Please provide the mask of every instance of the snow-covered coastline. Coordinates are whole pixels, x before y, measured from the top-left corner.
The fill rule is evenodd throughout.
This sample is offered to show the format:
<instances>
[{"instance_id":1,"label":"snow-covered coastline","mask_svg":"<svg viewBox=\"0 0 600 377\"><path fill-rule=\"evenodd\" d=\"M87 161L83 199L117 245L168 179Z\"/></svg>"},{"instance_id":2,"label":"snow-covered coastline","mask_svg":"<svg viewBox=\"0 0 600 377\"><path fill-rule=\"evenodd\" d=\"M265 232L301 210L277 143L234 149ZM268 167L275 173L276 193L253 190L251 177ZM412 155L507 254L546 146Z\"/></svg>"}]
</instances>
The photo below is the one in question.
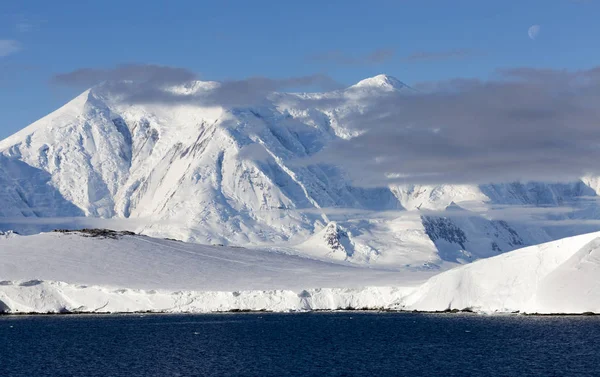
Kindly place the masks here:
<instances>
[{"instance_id":1,"label":"snow-covered coastline","mask_svg":"<svg viewBox=\"0 0 600 377\"><path fill-rule=\"evenodd\" d=\"M569 314L600 313L600 233L592 233L525 248L448 270L423 281L431 272L381 270L320 261L266 251L197 245L137 236L121 236L117 238L96 238L78 234L47 233L35 236L11 236L0 240L0 312L12 314L25 313L120 313L143 312L174 313L202 313L236 311L271 311L276 312L355 309L441 312L455 310L467 310L482 313Z\"/></svg>"},{"instance_id":2,"label":"snow-covered coastline","mask_svg":"<svg viewBox=\"0 0 600 377\"><path fill-rule=\"evenodd\" d=\"M30 281L22 282L2 281L0 285L0 311L11 314L28 313L124 313L146 312L167 313L204 313L238 311L263 311L278 312L357 309L364 310L399 310L398 300L405 296L413 288L374 287L351 289L335 288L309 289L298 292L287 290L241 291L228 292L222 291L178 291L174 292L150 290L113 289L97 286L74 285L62 282L48 281Z\"/></svg>"},{"instance_id":3,"label":"snow-covered coastline","mask_svg":"<svg viewBox=\"0 0 600 377\"><path fill-rule=\"evenodd\" d=\"M290 311L297 310L380 307L404 295L404 288L362 288L366 286L416 286L434 273L376 269L356 266L343 262L329 262L273 251L193 244L141 236L124 235L94 236L83 233L61 233L54 232L28 236L9 235L0 240L0 311L12 313L115 312L189 312L200 313L217 311L248 310Z\"/></svg>"}]
</instances>

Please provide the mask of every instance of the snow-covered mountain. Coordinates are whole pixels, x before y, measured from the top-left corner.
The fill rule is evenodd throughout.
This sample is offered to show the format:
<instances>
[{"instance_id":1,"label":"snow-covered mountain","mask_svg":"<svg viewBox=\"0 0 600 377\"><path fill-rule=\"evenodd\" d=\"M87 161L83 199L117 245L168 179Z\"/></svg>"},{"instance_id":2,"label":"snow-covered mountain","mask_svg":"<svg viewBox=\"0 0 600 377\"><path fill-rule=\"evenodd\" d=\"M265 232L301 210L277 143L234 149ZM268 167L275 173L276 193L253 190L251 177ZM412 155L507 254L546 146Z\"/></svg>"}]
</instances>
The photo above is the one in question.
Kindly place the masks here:
<instances>
[{"instance_id":1,"label":"snow-covered mountain","mask_svg":"<svg viewBox=\"0 0 600 377\"><path fill-rule=\"evenodd\" d=\"M89 89L67 104L0 143L0 228L29 232L35 227L22 218L91 217L130 220L129 227L144 234L210 244L263 245L304 250L315 257L394 266L408 265L434 267L444 261L465 262L569 235L600 229L595 225L552 228L547 224L489 219L469 210L465 203L551 207L574 206L574 211L552 215L554 219L599 219L600 211L595 201L586 199L597 195L598 180L590 178L568 184L520 183L489 185L394 186L383 188L354 187L344 172L326 164L304 165L297 161L314 155L335 140L351 138L358 132L346 126L352 117L364 110L376 96L392 91L413 91L394 77L380 75L362 81L346 89L323 93L273 93L259 106L235 106L197 102L174 104L132 104L110 90L110 85L105 84ZM198 81L171 89L178 93L194 93L198 99L219 87L219 83Z\"/></svg>"},{"instance_id":2,"label":"snow-covered mountain","mask_svg":"<svg viewBox=\"0 0 600 377\"><path fill-rule=\"evenodd\" d=\"M430 311L461 310L468 309L480 312L566 313L598 313L600 309L600 292L597 288L600 281L600 233L595 232L528 247L450 270L435 276L402 300L403 308Z\"/></svg>"}]
</instances>

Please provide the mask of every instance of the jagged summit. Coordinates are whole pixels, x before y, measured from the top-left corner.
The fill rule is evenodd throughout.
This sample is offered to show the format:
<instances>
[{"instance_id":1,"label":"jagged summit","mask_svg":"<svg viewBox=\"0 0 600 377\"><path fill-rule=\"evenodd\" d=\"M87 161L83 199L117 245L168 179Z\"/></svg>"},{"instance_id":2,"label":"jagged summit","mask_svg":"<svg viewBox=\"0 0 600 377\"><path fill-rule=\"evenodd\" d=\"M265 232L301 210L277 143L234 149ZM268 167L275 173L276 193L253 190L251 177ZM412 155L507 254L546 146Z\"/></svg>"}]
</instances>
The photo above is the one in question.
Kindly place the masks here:
<instances>
[{"instance_id":1,"label":"jagged summit","mask_svg":"<svg viewBox=\"0 0 600 377\"><path fill-rule=\"evenodd\" d=\"M88 89L58 109L31 124L5 139L0 141L0 151L12 146L26 138L29 135L39 130L47 128L58 128L70 123L76 118L85 113L89 98L91 94L91 89Z\"/></svg>"},{"instance_id":2,"label":"jagged summit","mask_svg":"<svg viewBox=\"0 0 600 377\"><path fill-rule=\"evenodd\" d=\"M454 211L458 212L462 211L466 211L455 202L453 201L446 207L446 211Z\"/></svg>"}]
</instances>

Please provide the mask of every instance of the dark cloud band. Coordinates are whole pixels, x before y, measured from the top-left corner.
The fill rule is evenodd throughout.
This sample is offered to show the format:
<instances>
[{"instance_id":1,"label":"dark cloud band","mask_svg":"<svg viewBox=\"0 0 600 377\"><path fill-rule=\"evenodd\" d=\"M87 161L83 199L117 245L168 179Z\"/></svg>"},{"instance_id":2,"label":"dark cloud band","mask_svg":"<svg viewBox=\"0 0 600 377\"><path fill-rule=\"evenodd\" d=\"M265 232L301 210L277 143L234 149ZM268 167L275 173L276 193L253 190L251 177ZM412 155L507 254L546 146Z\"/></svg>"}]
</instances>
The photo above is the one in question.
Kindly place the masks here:
<instances>
[{"instance_id":1,"label":"dark cloud band","mask_svg":"<svg viewBox=\"0 0 600 377\"><path fill-rule=\"evenodd\" d=\"M574 72L554 70L514 69L499 71L497 79L488 81L474 80L456 80L415 85L419 92L395 92L369 99L365 111L343 120L346 126L361 132L360 136L347 140L339 140L309 161L331 163L344 167L358 184L374 186L396 183L481 183L523 180L562 181L581 177L587 174L600 174L600 138L600 68Z\"/></svg>"}]
</instances>

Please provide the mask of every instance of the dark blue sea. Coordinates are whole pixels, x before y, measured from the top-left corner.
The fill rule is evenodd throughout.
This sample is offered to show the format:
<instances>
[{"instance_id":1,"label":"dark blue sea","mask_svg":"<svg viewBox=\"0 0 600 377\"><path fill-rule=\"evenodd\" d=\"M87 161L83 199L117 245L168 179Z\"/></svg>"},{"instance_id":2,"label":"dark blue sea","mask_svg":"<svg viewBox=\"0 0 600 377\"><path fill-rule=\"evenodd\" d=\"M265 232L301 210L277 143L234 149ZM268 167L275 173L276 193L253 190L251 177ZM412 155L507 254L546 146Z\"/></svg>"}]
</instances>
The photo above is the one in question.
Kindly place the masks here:
<instances>
[{"instance_id":1,"label":"dark blue sea","mask_svg":"<svg viewBox=\"0 0 600 377\"><path fill-rule=\"evenodd\" d=\"M0 376L580 376L600 376L600 317L554 317L488 316L469 314L433 314L344 312L340 313L181 315L29 316L0 317Z\"/></svg>"}]
</instances>

